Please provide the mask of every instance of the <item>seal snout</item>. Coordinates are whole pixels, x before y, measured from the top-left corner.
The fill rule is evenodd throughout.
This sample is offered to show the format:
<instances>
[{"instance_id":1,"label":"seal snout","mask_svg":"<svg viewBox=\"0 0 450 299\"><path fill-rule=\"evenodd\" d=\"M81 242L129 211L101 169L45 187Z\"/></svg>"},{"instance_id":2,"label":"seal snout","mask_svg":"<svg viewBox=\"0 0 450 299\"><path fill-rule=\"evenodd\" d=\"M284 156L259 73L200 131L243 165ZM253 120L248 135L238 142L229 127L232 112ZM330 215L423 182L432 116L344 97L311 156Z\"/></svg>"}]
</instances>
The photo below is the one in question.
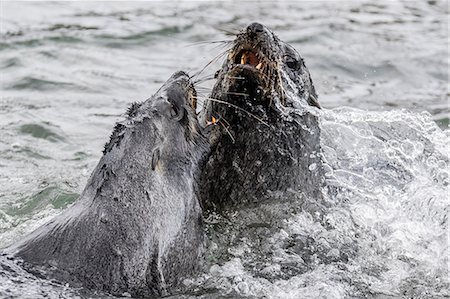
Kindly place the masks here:
<instances>
[{"instance_id":1,"label":"seal snout","mask_svg":"<svg viewBox=\"0 0 450 299\"><path fill-rule=\"evenodd\" d=\"M249 25L238 35L233 48L228 59L235 65L247 65L253 67L258 71L262 71L267 63L268 52L266 54L267 45L271 43L270 33L264 25L254 22Z\"/></svg>"},{"instance_id":2,"label":"seal snout","mask_svg":"<svg viewBox=\"0 0 450 299\"><path fill-rule=\"evenodd\" d=\"M197 93L193 83L190 77L186 72L182 71L178 71L171 76L169 80L165 84L162 90L172 101L175 99L180 107L183 106L188 109L196 110L197 102Z\"/></svg>"},{"instance_id":3,"label":"seal snout","mask_svg":"<svg viewBox=\"0 0 450 299\"><path fill-rule=\"evenodd\" d=\"M182 78L188 80L189 80L189 77L187 73L183 71L178 71L174 73L171 77L172 80L176 80L180 78Z\"/></svg>"},{"instance_id":4,"label":"seal snout","mask_svg":"<svg viewBox=\"0 0 450 299\"><path fill-rule=\"evenodd\" d=\"M251 23L246 29L247 34L251 37L254 38L258 36L256 35L263 33L264 31L264 27L262 24L255 22L253 23Z\"/></svg>"},{"instance_id":5,"label":"seal snout","mask_svg":"<svg viewBox=\"0 0 450 299\"><path fill-rule=\"evenodd\" d=\"M237 37L234 43L234 46L229 55L228 59L231 69L244 69L249 72L253 71L255 75L266 79L270 78L270 74L273 67L272 65L274 61L271 46L274 45L272 36L269 30L262 24L255 22L247 26Z\"/></svg>"}]
</instances>

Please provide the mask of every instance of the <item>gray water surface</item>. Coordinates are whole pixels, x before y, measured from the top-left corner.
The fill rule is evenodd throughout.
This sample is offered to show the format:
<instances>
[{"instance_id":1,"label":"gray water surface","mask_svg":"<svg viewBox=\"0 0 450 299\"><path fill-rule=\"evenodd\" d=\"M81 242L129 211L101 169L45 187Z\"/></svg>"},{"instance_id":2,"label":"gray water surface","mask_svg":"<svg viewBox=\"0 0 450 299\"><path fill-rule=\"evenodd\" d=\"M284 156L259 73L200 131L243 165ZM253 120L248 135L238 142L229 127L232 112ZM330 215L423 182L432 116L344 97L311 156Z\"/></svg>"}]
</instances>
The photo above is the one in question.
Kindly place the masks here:
<instances>
[{"instance_id":1,"label":"gray water surface","mask_svg":"<svg viewBox=\"0 0 450 299\"><path fill-rule=\"evenodd\" d=\"M301 53L310 71L324 109L321 116L323 146L328 167L328 181L342 190L338 197L328 199L334 208L328 214L332 229L323 227L304 212L297 213L273 229L274 235L268 242L274 257L267 265L265 278L248 269L254 253L253 235L229 245L225 239L210 240L209 271L200 277L186 281L185 296L204 296L210 292L230 297L269 298L449 298L448 263L448 162L449 158L448 55L448 1L348 1L220 2L175 1L167 2L2 2L0 54L1 86L0 113L0 247L7 246L45 222L76 200L101 155L101 151L116 121L120 120L130 102L147 99L175 70L186 70L192 74L203 70L198 78L208 78L219 67L235 33L252 21L262 22ZM0 289L0 296L35 298L40 294L70 297L77 296L75 291L30 279L32 287L18 289L9 279ZM287 264L303 265L306 249L295 252L280 245L299 236L310 238L311 264L288 277L281 275ZM346 263L321 256L340 256L344 252L354 252ZM206 81L197 88L206 96L213 82ZM226 249L229 255L218 257L216 248ZM218 219L219 232L230 220Z\"/></svg>"}]
</instances>

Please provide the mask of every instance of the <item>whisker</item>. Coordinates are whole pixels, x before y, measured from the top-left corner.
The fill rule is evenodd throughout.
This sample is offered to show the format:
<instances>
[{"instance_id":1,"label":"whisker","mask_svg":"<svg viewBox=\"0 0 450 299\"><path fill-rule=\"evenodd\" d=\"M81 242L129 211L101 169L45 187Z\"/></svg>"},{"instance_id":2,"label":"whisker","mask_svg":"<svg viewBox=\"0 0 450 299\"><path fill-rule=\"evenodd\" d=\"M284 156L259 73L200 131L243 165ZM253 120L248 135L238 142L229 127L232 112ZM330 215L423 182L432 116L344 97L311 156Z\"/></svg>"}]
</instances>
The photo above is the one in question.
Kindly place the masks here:
<instances>
[{"instance_id":1,"label":"whisker","mask_svg":"<svg viewBox=\"0 0 450 299\"><path fill-rule=\"evenodd\" d=\"M207 97L202 99L203 100L207 100L212 101L218 103L224 104L239 110L243 112L252 117L261 123L265 125L269 128L271 128L269 124L264 121L260 118L253 114L238 106L228 102L212 98Z\"/></svg>"},{"instance_id":2,"label":"whisker","mask_svg":"<svg viewBox=\"0 0 450 299\"><path fill-rule=\"evenodd\" d=\"M203 41L192 43L189 44L184 47L190 47L205 44L228 44L234 41L232 40L218 40L214 41Z\"/></svg>"},{"instance_id":3,"label":"whisker","mask_svg":"<svg viewBox=\"0 0 450 299\"><path fill-rule=\"evenodd\" d=\"M226 94L233 95L250 96L248 95L250 94L235 92L225 92Z\"/></svg>"},{"instance_id":4,"label":"whisker","mask_svg":"<svg viewBox=\"0 0 450 299\"><path fill-rule=\"evenodd\" d=\"M220 125L221 124L222 126L230 137L233 143L235 143L235 139L231 133L228 128L230 125L230 123L220 114L219 113L217 118ZM227 126L224 125L226 124Z\"/></svg>"},{"instance_id":5,"label":"whisker","mask_svg":"<svg viewBox=\"0 0 450 299\"><path fill-rule=\"evenodd\" d=\"M203 93L198 93L199 95L200 96L204 97L208 97L209 93L210 92L201 92Z\"/></svg>"},{"instance_id":6,"label":"whisker","mask_svg":"<svg viewBox=\"0 0 450 299\"><path fill-rule=\"evenodd\" d=\"M216 29L227 34L232 36L236 36L239 32L240 31L235 32L231 31L232 29L231 30L223 28L224 27L215 27L215 29Z\"/></svg>"},{"instance_id":7,"label":"whisker","mask_svg":"<svg viewBox=\"0 0 450 299\"><path fill-rule=\"evenodd\" d=\"M198 85L195 85L196 90L199 91L212 91L212 88Z\"/></svg>"},{"instance_id":8,"label":"whisker","mask_svg":"<svg viewBox=\"0 0 450 299\"><path fill-rule=\"evenodd\" d=\"M230 124L223 116L219 114L219 119L223 120L229 127L230 125Z\"/></svg>"},{"instance_id":9,"label":"whisker","mask_svg":"<svg viewBox=\"0 0 450 299\"><path fill-rule=\"evenodd\" d=\"M197 77L210 65L219 59L229 51L231 49L226 49L226 50L220 53L204 66L196 75Z\"/></svg>"},{"instance_id":10,"label":"whisker","mask_svg":"<svg viewBox=\"0 0 450 299\"><path fill-rule=\"evenodd\" d=\"M214 74L210 74L212 75L208 75L202 78L198 78L197 80L193 81L193 84L196 85L196 84L205 82L211 80L215 79L214 76L215 78Z\"/></svg>"},{"instance_id":11,"label":"whisker","mask_svg":"<svg viewBox=\"0 0 450 299\"><path fill-rule=\"evenodd\" d=\"M210 93L211 91L211 89L202 89L198 90L197 88L197 92L200 93L207 94L205 93Z\"/></svg>"},{"instance_id":12,"label":"whisker","mask_svg":"<svg viewBox=\"0 0 450 299\"><path fill-rule=\"evenodd\" d=\"M239 77L229 76L227 77L231 79L241 80L245 80L247 78L243 77Z\"/></svg>"},{"instance_id":13,"label":"whisker","mask_svg":"<svg viewBox=\"0 0 450 299\"><path fill-rule=\"evenodd\" d=\"M235 139L232 135L230 131L228 129L223 123L219 121L219 122L228 134L229 135L231 139L233 144L235 143Z\"/></svg>"}]
</instances>

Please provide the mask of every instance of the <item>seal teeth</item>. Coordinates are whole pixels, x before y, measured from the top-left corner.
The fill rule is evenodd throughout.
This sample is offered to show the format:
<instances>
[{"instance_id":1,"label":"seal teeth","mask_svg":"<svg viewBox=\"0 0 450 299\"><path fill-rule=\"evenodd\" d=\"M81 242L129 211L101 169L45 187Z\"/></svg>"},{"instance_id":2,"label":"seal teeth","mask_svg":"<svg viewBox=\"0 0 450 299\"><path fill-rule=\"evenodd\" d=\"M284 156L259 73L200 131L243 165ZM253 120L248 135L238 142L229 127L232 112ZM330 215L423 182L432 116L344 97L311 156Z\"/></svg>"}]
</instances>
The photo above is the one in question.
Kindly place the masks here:
<instances>
[{"instance_id":1,"label":"seal teeth","mask_svg":"<svg viewBox=\"0 0 450 299\"><path fill-rule=\"evenodd\" d=\"M248 52L244 52L241 57L241 64L246 64L248 54L246 53Z\"/></svg>"},{"instance_id":2,"label":"seal teeth","mask_svg":"<svg viewBox=\"0 0 450 299\"><path fill-rule=\"evenodd\" d=\"M259 69L262 67L261 60L259 53L255 53L251 51L247 51L248 50L241 52L241 54L237 57L236 61L237 59L236 63L239 63L243 65L250 65Z\"/></svg>"},{"instance_id":3,"label":"seal teeth","mask_svg":"<svg viewBox=\"0 0 450 299\"><path fill-rule=\"evenodd\" d=\"M261 69L263 65L261 61L257 66L256 64L256 67L259 71Z\"/></svg>"}]
</instances>

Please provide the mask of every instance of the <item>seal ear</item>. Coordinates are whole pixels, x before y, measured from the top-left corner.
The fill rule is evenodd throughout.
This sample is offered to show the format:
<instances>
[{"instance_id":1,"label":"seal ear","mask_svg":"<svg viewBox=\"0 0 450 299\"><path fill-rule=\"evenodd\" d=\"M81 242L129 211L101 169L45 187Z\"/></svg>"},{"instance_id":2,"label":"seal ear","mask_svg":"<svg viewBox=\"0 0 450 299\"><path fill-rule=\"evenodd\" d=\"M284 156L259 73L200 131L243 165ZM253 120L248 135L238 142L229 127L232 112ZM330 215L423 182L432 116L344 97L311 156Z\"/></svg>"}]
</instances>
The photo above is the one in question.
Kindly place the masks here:
<instances>
[{"instance_id":1,"label":"seal ear","mask_svg":"<svg viewBox=\"0 0 450 299\"><path fill-rule=\"evenodd\" d=\"M153 171L154 171L159 161L160 157L160 150L161 149L157 148L153 151L152 156L152 158L151 167Z\"/></svg>"},{"instance_id":2,"label":"seal ear","mask_svg":"<svg viewBox=\"0 0 450 299\"><path fill-rule=\"evenodd\" d=\"M310 94L308 99L308 103L312 106L314 106L320 109L321 109L321 107L316 97L312 94Z\"/></svg>"}]
</instances>

